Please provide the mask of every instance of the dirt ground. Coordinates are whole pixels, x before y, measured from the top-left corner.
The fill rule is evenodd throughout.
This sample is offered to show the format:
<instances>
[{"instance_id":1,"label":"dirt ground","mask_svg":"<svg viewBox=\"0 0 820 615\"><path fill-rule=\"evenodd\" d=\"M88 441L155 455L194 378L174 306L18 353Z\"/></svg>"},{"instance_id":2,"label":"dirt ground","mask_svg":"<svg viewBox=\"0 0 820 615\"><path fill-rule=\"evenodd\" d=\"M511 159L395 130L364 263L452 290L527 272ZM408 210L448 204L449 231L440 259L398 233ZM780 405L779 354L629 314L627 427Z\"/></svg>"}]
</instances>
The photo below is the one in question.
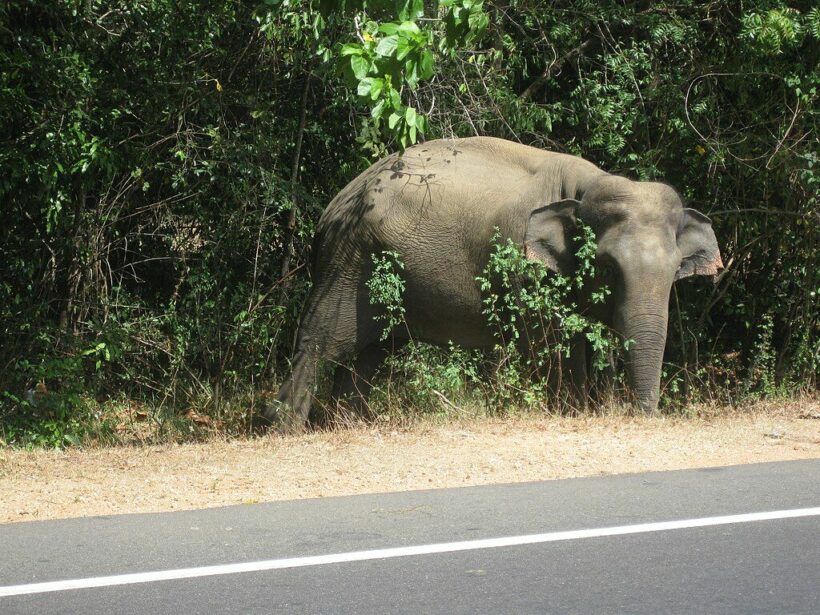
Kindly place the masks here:
<instances>
[{"instance_id":1,"label":"dirt ground","mask_svg":"<svg viewBox=\"0 0 820 615\"><path fill-rule=\"evenodd\" d=\"M0 449L0 523L97 515L179 510L292 499L512 482L812 458L820 458L820 402L815 400L783 404L760 404L740 411L722 412L714 416L702 412L698 418L618 417L557 418L532 416L466 420L439 425L423 422L407 428L365 426L287 437L272 435L246 440L217 440L202 444L36 451Z\"/></svg>"}]
</instances>

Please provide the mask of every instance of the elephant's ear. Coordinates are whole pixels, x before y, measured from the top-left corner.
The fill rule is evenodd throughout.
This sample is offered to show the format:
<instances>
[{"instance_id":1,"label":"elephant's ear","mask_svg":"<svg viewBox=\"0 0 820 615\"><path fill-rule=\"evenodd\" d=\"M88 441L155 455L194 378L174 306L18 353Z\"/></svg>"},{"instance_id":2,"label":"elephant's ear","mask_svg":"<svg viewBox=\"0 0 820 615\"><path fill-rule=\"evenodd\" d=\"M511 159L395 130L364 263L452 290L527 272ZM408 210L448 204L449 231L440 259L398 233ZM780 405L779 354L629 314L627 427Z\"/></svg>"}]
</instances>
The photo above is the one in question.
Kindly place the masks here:
<instances>
[{"instance_id":1,"label":"elephant's ear","mask_svg":"<svg viewBox=\"0 0 820 615\"><path fill-rule=\"evenodd\" d=\"M682 256L682 260L675 276L675 280L695 275L717 275L723 266L716 237L712 228L710 218L693 209L684 209L682 219L677 231L677 244Z\"/></svg>"},{"instance_id":2,"label":"elephant's ear","mask_svg":"<svg viewBox=\"0 0 820 615\"><path fill-rule=\"evenodd\" d=\"M574 270L574 256L572 248L572 238L576 224L576 211L581 202L573 199L566 199L539 208L532 211L528 220L524 241L524 254L528 259L541 261L548 269L568 276Z\"/></svg>"}]
</instances>

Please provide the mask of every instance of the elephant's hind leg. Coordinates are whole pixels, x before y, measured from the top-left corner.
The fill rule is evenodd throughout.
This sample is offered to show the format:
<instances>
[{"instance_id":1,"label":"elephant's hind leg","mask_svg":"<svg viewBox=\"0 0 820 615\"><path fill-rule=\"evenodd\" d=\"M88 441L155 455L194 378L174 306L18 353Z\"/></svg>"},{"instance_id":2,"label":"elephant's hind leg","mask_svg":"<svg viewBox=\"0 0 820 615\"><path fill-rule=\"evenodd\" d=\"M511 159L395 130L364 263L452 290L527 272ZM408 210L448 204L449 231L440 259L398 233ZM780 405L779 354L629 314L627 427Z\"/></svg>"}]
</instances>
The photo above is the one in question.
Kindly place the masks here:
<instances>
[{"instance_id":1,"label":"elephant's hind leg","mask_svg":"<svg viewBox=\"0 0 820 615\"><path fill-rule=\"evenodd\" d=\"M379 335L367 302L363 304L359 299L363 295L355 288L340 283L330 288L314 287L308 298L298 333L291 374L281 387L275 404L266 409L262 416L269 422L290 431L301 429L307 422L315 394L321 367L337 368L358 352L375 341Z\"/></svg>"},{"instance_id":2,"label":"elephant's hind leg","mask_svg":"<svg viewBox=\"0 0 820 615\"><path fill-rule=\"evenodd\" d=\"M296 431L303 426L307 418L312 402L313 390L316 382L318 365L317 352L303 347L294 354L291 367L291 373L279 389L276 402L265 408L262 417L270 424L284 431Z\"/></svg>"}]
</instances>

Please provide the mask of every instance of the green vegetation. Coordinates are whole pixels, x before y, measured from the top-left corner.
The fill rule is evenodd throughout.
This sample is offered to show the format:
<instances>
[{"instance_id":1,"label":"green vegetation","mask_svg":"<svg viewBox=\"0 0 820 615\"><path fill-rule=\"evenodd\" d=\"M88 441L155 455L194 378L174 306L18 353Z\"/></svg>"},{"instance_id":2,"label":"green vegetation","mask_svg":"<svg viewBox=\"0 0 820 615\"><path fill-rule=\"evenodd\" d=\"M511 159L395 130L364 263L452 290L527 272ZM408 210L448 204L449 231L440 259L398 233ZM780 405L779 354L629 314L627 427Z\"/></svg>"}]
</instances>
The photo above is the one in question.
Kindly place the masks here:
<instances>
[{"instance_id":1,"label":"green vegetation","mask_svg":"<svg viewBox=\"0 0 820 615\"><path fill-rule=\"evenodd\" d=\"M527 259L520 248L510 240L501 241L499 235L494 236L490 258L478 281L484 294L484 314L498 341L492 351L468 350L453 346L443 349L413 340L387 361L388 375L371 394L370 412L378 416L388 416L398 411L446 413L459 408L452 400L492 414L502 408L521 407L559 411L579 409L578 399L567 399L565 367L573 349L573 340L580 338L590 345L593 353L592 367L599 373L609 368L618 349L615 335L602 324L582 314L578 298L584 293L592 304L603 302L610 291L606 286L593 286L595 273L594 256L597 247L592 229L580 222L574 240L578 269L571 278L548 272L541 262ZM403 298L405 285L401 277L404 266L396 252L385 252L372 258L376 267L368 284L372 303L384 307L384 314L376 318L384 322L383 341L404 322ZM613 383L599 376L599 389L609 385L611 395Z\"/></svg>"},{"instance_id":2,"label":"green vegetation","mask_svg":"<svg viewBox=\"0 0 820 615\"><path fill-rule=\"evenodd\" d=\"M820 223L818 137L820 67L820 12L813 3L775 0L640 3L518 0L268 0L258 4L224 0L187 1L11 0L0 6L0 198L4 220L0 232L0 441L16 445L64 446L80 441L89 430L111 432L110 408L136 406L170 430L192 412L232 433L245 433L260 402L282 378L309 277L310 242L318 215L336 192L377 157L420 140L444 136L493 135L583 156L610 171L641 179L664 178L694 207L712 216L727 267L714 286L703 280L678 284L673 291L665 372L665 401L671 408L700 397L733 402L748 397L816 390L820 355ZM413 348L408 354L446 397L471 394L469 381L487 377L468 353ZM434 394L425 404L446 403Z\"/></svg>"},{"instance_id":3,"label":"green vegetation","mask_svg":"<svg viewBox=\"0 0 820 615\"><path fill-rule=\"evenodd\" d=\"M586 285L591 284L595 272L593 260L596 248L594 236L590 228L580 223L576 242L580 246L576 253L578 269L572 278L549 273L541 262L526 259L520 247L508 239L502 244L495 238L493 251L482 276L478 278L484 295L484 312L499 341L494 350L498 360L492 376L495 384L492 405L535 404L560 406L558 396L565 389L561 385L566 380L563 359L570 358L573 340L580 337L590 343L595 354L594 364L602 370L613 345L611 337L602 324L582 315L578 297ZM591 303L601 303L610 291L602 286L591 293Z\"/></svg>"},{"instance_id":4,"label":"green vegetation","mask_svg":"<svg viewBox=\"0 0 820 615\"><path fill-rule=\"evenodd\" d=\"M406 286L401 273L405 267L397 252L387 251L377 255L371 255L374 266L373 273L367 283L371 304L384 307L384 314L378 315L375 319L384 321L384 326L381 341L387 340L392 330L404 322L405 310L403 303L403 297Z\"/></svg>"}]
</instances>

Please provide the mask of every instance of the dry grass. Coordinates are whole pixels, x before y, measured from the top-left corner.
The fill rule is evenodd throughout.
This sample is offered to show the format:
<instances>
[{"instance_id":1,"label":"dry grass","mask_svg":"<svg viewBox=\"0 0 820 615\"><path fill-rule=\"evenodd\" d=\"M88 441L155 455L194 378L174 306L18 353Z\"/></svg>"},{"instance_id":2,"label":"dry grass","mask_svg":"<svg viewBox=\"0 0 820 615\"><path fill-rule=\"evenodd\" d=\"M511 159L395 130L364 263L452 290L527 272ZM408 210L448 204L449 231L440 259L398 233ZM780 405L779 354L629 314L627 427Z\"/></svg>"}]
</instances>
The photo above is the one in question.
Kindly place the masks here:
<instances>
[{"instance_id":1,"label":"dry grass","mask_svg":"<svg viewBox=\"0 0 820 615\"><path fill-rule=\"evenodd\" d=\"M274 435L240 440L215 439L196 444L42 451L0 450L0 522L107 514L166 511L289 499L537 480L657 470L667 470L820 457L820 403L817 399L783 403L758 403L742 411L697 407L692 418L607 416L572 418L548 417L530 415L497 419L462 418L439 424L424 420L404 427L364 425L287 437Z\"/></svg>"}]
</instances>

